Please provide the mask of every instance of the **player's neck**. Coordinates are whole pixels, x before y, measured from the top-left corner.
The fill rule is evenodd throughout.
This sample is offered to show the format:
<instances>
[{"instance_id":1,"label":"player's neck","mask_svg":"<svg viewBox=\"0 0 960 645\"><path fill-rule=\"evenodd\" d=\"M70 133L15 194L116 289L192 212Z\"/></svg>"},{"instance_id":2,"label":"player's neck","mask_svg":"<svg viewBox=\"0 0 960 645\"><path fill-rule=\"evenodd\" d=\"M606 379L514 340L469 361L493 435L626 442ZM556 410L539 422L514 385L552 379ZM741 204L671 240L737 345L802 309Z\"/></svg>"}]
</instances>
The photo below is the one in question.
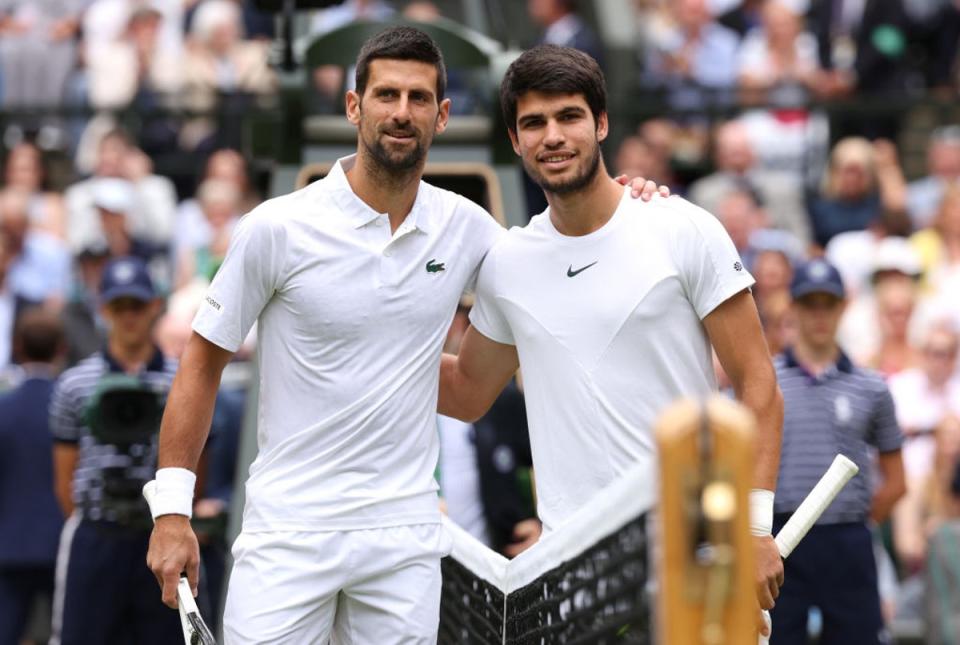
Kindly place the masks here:
<instances>
[{"instance_id":1,"label":"player's neck","mask_svg":"<svg viewBox=\"0 0 960 645\"><path fill-rule=\"evenodd\" d=\"M356 163L345 174L353 192L365 203L377 212L388 214L391 227L391 232L395 232L405 219L414 205L423 171L423 162L403 173L392 173L383 168L362 151L358 151Z\"/></svg>"},{"instance_id":2,"label":"player's neck","mask_svg":"<svg viewBox=\"0 0 960 645\"><path fill-rule=\"evenodd\" d=\"M624 186L611 179L602 166L592 182L582 190L565 194L545 193L550 209L551 222L559 233L569 236L583 236L598 230L611 219L623 196Z\"/></svg>"},{"instance_id":3,"label":"player's neck","mask_svg":"<svg viewBox=\"0 0 960 645\"><path fill-rule=\"evenodd\" d=\"M840 351L838 346L834 343L823 345L817 345L805 342L799 338L794 348L794 356L799 364L803 366L807 371L814 375L820 375L830 367L835 364L839 358Z\"/></svg>"}]
</instances>

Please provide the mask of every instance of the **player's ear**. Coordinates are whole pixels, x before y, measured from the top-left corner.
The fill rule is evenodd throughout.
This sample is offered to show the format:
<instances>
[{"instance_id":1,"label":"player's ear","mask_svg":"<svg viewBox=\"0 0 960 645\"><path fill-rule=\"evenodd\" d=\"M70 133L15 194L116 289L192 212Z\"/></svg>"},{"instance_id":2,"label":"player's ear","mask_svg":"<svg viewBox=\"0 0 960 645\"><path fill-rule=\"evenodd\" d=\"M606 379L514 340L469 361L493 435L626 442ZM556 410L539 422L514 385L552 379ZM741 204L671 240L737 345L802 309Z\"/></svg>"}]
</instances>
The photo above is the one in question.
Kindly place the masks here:
<instances>
[{"instance_id":1,"label":"player's ear","mask_svg":"<svg viewBox=\"0 0 960 645\"><path fill-rule=\"evenodd\" d=\"M355 125L359 125L360 119L360 96L356 91L350 90L346 92L345 99L346 115L351 124Z\"/></svg>"},{"instance_id":2,"label":"player's ear","mask_svg":"<svg viewBox=\"0 0 960 645\"><path fill-rule=\"evenodd\" d=\"M599 113L597 120L597 140L601 142L605 140L609 133L609 124L608 115L606 111Z\"/></svg>"},{"instance_id":3,"label":"player's ear","mask_svg":"<svg viewBox=\"0 0 960 645\"><path fill-rule=\"evenodd\" d=\"M448 123L451 101L449 98L445 98L440 102L438 115L435 130L435 134L441 134L446 128Z\"/></svg>"},{"instance_id":4,"label":"player's ear","mask_svg":"<svg viewBox=\"0 0 960 645\"><path fill-rule=\"evenodd\" d=\"M510 139L513 148L515 152L518 156L522 156L519 145L517 133L514 129L508 128L508 135Z\"/></svg>"}]
</instances>

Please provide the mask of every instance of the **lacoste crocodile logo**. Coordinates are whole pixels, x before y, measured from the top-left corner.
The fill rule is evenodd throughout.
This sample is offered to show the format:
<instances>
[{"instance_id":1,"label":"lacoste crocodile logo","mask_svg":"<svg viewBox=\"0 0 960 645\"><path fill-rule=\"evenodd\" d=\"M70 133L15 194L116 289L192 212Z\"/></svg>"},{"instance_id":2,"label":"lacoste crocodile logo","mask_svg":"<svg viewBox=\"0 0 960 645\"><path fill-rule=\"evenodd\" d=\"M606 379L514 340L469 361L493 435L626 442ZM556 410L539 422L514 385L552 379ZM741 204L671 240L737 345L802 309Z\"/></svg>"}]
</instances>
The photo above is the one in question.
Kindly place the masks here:
<instances>
[{"instance_id":1,"label":"lacoste crocodile logo","mask_svg":"<svg viewBox=\"0 0 960 645\"><path fill-rule=\"evenodd\" d=\"M429 273L435 273L445 271L445 263L437 263L434 259L430 259L426 264L426 271Z\"/></svg>"},{"instance_id":2,"label":"lacoste crocodile logo","mask_svg":"<svg viewBox=\"0 0 960 645\"><path fill-rule=\"evenodd\" d=\"M582 267L576 270L573 270L572 265L570 265L567 272L567 276L572 278L589 268L595 265L599 261L595 261Z\"/></svg>"}]
</instances>

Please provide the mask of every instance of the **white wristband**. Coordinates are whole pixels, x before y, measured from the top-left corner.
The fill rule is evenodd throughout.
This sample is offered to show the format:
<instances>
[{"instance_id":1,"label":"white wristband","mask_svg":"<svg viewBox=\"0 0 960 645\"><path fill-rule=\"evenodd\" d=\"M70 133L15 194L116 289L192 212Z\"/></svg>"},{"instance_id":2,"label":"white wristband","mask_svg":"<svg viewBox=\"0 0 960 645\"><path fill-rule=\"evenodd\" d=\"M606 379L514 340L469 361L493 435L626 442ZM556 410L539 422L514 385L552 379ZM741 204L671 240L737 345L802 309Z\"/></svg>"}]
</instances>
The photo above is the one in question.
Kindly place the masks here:
<instances>
[{"instance_id":1,"label":"white wristband","mask_svg":"<svg viewBox=\"0 0 960 645\"><path fill-rule=\"evenodd\" d=\"M150 509L154 519L162 515L177 514L192 518L192 506L196 476L192 471L182 468L161 468L156 471L156 494Z\"/></svg>"},{"instance_id":2,"label":"white wristband","mask_svg":"<svg viewBox=\"0 0 960 645\"><path fill-rule=\"evenodd\" d=\"M768 536L772 534L774 496L774 492L764 489L751 489L749 496L750 524L751 534L755 536Z\"/></svg>"}]
</instances>

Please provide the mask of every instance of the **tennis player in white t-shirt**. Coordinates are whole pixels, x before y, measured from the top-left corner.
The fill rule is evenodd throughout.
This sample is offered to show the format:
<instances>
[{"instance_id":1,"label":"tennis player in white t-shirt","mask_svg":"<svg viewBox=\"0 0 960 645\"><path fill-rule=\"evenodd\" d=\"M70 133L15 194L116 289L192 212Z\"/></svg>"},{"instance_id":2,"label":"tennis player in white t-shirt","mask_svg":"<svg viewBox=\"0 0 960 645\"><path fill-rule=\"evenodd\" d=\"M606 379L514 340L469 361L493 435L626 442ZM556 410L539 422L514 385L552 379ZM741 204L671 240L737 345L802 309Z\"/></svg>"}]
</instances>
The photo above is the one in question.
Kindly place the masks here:
<instances>
[{"instance_id":1,"label":"tennis player in white t-shirt","mask_svg":"<svg viewBox=\"0 0 960 645\"><path fill-rule=\"evenodd\" d=\"M712 344L741 401L756 414L759 428L752 504L761 510L753 520L758 550L758 598L763 608L771 607L782 583L783 567L771 534L773 492L777 478L783 403L749 287L754 283L717 218L677 196L634 203L606 173L599 146L608 133L604 79L593 58L570 48L543 46L525 52L510 67L501 86L501 102L513 145L529 175L544 189L550 207L523 228L514 228L489 253L478 276L475 306L458 357L443 356L439 412L466 420L479 417L518 367L522 365L539 511L545 532L554 529L595 493L637 462L650 464L651 486L655 485L656 457L652 428L660 411L680 397L705 398L717 389L710 352Z\"/></svg>"},{"instance_id":2,"label":"tennis player in white t-shirt","mask_svg":"<svg viewBox=\"0 0 960 645\"><path fill-rule=\"evenodd\" d=\"M333 633L338 643L435 643L440 593L440 559L450 548L441 527L434 473L438 455L436 404L441 347L462 292L473 283L479 263L503 230L486 211L464 198L420 181L428 147L446 125L450 99L444 99L445 72L440 51L426 33L400 26L375 35L361 50L357 67L357 90L347 94L347 116L358 129L358 153L338 161L327 177L299 191L267 201L240 220L224 262L202 304L169 397L160 436L156 524L147 561L161 582L163 601L174 607L177 576L184 569L196 587L199 550L189 522L196 467L208 429L221 372L252 326L258 320L259 395L258 454L249 471L242 531L235 544L224 618L226 643L325 644Z\"/></svg>"}]
</instances>

